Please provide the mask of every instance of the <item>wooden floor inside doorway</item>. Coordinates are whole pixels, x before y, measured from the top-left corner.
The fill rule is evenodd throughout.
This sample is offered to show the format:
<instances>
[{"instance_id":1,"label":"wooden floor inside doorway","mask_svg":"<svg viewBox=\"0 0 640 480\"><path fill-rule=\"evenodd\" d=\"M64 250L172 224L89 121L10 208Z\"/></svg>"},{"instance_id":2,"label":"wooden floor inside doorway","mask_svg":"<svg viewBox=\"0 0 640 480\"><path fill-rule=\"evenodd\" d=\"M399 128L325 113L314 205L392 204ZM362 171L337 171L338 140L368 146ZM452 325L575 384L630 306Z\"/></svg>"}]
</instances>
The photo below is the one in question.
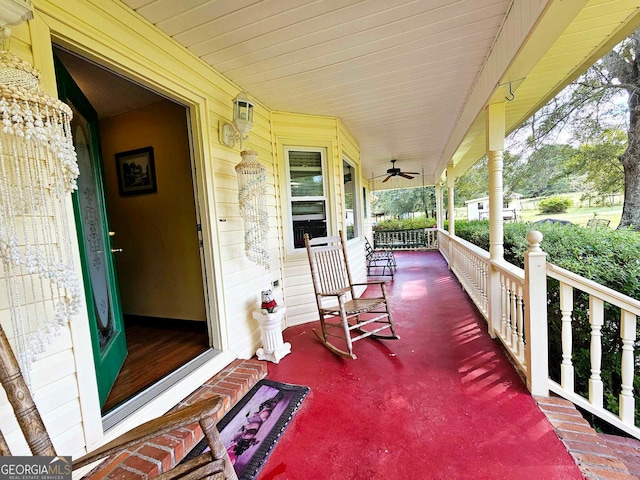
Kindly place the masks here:
<instances>
[{"instance_id":1,"label":"wooden floor inside doorway","mask_svg":"<svg viewBox=\"0 0 640 480\"><path fill-rule=\"evenodd\" d=\"M121 371L103 407L103 414L114 408L194 358L208 349L209 345L206 323L202 322L171 320L153 318L126 316L125 321L125 326L128 354Z\"/></svg>"}]
</instances>

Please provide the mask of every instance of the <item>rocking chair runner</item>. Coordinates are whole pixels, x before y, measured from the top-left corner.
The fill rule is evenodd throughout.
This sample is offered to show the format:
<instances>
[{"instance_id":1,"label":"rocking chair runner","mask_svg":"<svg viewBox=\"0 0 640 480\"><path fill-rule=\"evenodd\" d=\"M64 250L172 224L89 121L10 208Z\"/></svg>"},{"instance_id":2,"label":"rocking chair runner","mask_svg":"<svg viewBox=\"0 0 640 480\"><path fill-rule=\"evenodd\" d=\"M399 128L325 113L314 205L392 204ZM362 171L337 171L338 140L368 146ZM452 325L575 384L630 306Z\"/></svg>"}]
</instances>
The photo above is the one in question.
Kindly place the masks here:
<instances>
[{"instance_id":1,"label":"rocking chair runner","mask_svg":"<svg viewBox=\"0 0 640 480\"><path fill-rule=\"evenodd\" d=\"M219 395L208 399L167 414L140 425L107 444L73 462L73 469L81 467L144 442L154 437L161 435L177 428L199 422L211 450L154 478L163 480L170 479L192 480L204 478L213 480L238 479L216 426L216 412L221 408L223 401ZM12 406L18 422L33 455L50 456L58 456L55 450L27 386L3 328L0 325L0 381ZM11 453L4 437L0 431L0 455L9 457Z\"/></svg>"},{"instance_id":2,"label":"rocking chair runner","mask_svg":"<svg viewBox=\"0 0 640 480\"><path fill-rule=\"evenodd\" d=\"M387 299L385 281L374 281L363 283L353 283L349 269L347 252L342 231L337 236L310 239L307 233L304 238L310 265L311 273L321 324L321 333L314 329L316 335L324 345L336 354L354 359L358 358L353 352L353 342L372 336L381 339L399 339L396 333ZM381 288L381 296L376 297L358 298L355 292L356 286L376 286ZM345 343L346 351L330 342L329 336L340 339ZM379 334L388 329L390 334ZM352 332L358 332L358 336L352 336ZM327 304L327 300L333 300L332 304Z\"/></svg>"}]
</instances>

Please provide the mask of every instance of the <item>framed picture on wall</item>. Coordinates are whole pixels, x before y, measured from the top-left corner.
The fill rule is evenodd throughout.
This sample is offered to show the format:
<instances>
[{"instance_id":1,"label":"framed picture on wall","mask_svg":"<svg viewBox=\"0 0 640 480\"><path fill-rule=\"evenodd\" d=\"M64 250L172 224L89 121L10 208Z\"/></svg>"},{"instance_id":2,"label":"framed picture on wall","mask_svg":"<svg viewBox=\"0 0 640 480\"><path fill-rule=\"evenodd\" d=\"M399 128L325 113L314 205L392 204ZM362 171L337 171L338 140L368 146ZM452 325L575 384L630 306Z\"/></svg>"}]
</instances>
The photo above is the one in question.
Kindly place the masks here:
<instances>
[{"instance_id":1,"label":"framed picture on wall","mask_svg":"<svg viewBox=\"0 0 640 480\"><path fill-rule=\"evenodd\" d=\"M153 193L157 193L157 188L154 159L153 147L150 146L115 154L118 180L119 192L121 196L126 196Z\"/></svg>"}]
</instances>

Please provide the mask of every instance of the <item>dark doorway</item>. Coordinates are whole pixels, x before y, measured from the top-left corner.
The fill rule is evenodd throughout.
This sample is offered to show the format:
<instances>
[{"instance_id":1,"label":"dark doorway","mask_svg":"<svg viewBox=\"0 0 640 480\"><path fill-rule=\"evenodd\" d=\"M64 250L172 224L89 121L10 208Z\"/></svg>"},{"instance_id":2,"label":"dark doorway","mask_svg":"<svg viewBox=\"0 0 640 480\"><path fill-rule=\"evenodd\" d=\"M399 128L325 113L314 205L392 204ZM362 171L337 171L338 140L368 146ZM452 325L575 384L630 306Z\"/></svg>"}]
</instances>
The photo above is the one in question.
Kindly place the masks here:
<instances>
[{"instance_id":1,"label":"dark doorway","mask_svg":"<svg viewBox=\"0 0 640 480\"><path fill-rule=\"evenodd\" d=\"M113 387L102 405L103 415L123 405L167 376L211 348L206 309L206 293L203 280L198 212L193 182L187 108L151 91L63 49L55 48L55 54L97 112L104 174L102 184L109 227L110 249L114 260L117 280L116 293L120 299L128 348L128 354ZM148 147L152 149L158 191L135 195L122 195L118 182L116 154Z\"/></svg>"}]
</instances>

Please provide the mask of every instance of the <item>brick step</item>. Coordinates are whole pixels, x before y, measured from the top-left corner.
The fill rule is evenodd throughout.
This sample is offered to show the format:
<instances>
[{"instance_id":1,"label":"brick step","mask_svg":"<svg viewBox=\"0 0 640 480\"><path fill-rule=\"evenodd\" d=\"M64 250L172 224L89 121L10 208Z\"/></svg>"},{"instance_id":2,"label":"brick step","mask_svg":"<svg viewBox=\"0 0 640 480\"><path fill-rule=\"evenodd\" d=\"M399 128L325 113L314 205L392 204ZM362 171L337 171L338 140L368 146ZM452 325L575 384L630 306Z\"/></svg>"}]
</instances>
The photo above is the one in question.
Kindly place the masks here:
<instances>
[{"instance_id":1,"label":"brick step","mask_svg":"<svg viewBox=\"0 0 640 480\"><path fill-rule=\"evenodd\" d=\"M179 428L167 434L152 439L135 449L123 452L105 461L83 478L90 480L145 480L168 470L180 462L203 437L202 429L196 423L184 428ZM176 409L219 394L224 399L223 408L218 411L217 416L218 421L260 380L266 376L267 372L266 362L252 359L248 360L236 360L206 382L172 409Z\"/></svg>"},{"instance_id":2,"label":"brick step","mask_svg":"<svg viewBox=\"0 0 640 480\"><path fill-rule=\"evenodd\" d=\"M617 456L627 467L630 473L640 478L640 440L612 435L599 433L599 437L613 450L614 450Z\"/></svg>"},{"instance_id":3,"label":"brick step","mask_svg":"<svg viewBox=\"0 0 640 480\"><path fill-rule=\"evenodd\" d=\"M631 480L640 478L640 471L633 470L630 466L618 452L630 448L628 444L619 437L600 434L593 429L571 402L555 396L546 397L536 396L535 399L539 406L555 429L556 433L574 459L585 478L589 480ZM636 446L636 455L639 455L638 446L640 442ZM614 437L609 440L605 437Z\"/></svg>"}]
</instances>

